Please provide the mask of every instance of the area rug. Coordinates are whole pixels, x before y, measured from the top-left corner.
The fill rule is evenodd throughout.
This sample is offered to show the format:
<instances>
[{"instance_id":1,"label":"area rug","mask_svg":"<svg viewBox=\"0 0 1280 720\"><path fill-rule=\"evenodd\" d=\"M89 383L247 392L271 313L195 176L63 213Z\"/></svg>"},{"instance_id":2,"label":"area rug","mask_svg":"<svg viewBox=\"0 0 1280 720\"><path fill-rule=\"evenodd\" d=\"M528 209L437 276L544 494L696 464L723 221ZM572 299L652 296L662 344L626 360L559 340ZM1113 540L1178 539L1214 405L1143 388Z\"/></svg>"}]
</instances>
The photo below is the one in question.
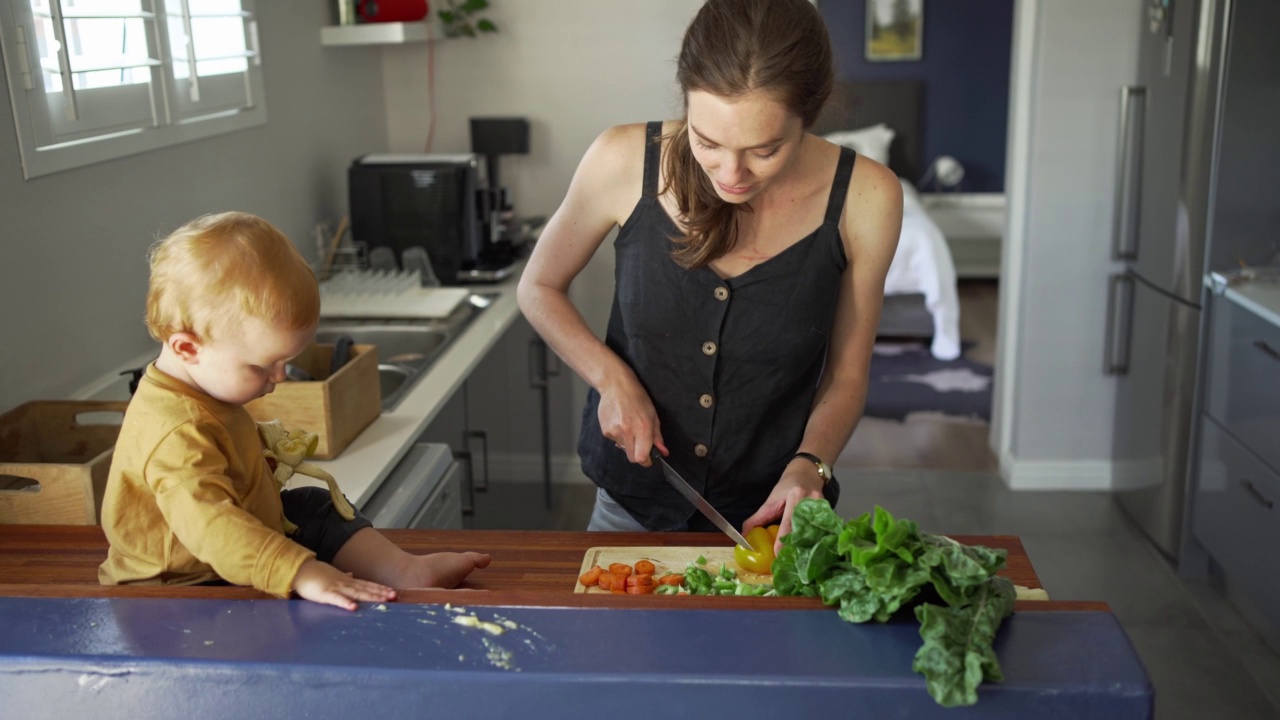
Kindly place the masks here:
<instances>
[{"instance_id":1,"label":"area rug","mask_svg":"<svg viewBox=\"0 0 1280 720\"><path fill-rule=\"evenodd\" d=\"M992 367L966 359L963 355L954 361L940 361L930 354L927 344L912 342L879 342L874 347L870 367L870 375L864 415L901 421L913 413L928 413L990 421L992 398Z\"/></svg>"}]
</instances>

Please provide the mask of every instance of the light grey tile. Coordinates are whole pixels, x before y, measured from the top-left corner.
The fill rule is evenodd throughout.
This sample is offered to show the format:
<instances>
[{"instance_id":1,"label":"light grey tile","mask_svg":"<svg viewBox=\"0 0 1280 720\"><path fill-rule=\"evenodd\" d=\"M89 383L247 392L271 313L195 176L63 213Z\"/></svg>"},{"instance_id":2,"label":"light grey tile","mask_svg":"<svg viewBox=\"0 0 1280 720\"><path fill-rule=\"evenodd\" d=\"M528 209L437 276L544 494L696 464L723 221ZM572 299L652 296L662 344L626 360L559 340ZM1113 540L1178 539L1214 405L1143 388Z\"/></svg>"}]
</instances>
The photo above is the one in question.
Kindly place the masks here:
<instances>
[{"instance_id":1,"label":"light grey tile","mask_svg":"<svg viewBox=\"0 0 1280 720\"><path fill-rule=\"evenodd\" d=\"M852 519L866 512L871 512L877 504L897 517L913 520L924 530L936 533L937 520L922 474L917 471L882 471L848 470L835 466L834 471L841 484L841 494L835 508L837 514L846 519Z\"/></svg>"},{"instance_id":2,"label":"light grey tile","mask_svg":"<svg viewBox=\"0 0 1280 720\"><path fill-rule=\"evenodd\" d=\"M1125 627L1146 668L1155 690L1156 720L1200 720L1206 718L1240 720L1276 720L1279 711L1247 672L1242 662L1226 644L1205 628L1186 628L1145 625Z\"/></svg>"},{"instance_id":3,"label":"light grey tile","mask_svg":"<svg viewBox=\"0 0 1280 720\"><path fill-rule=\"evenodd\" d=\"M537 483L508 482L491 482L488 491L475 493L475 513L464 518L464 527L471 529L534 530L585 530L586 524L582 509L589 518L591 506L584 496L594 500L594 486L578 484L553 484L552 489L552 507L546 507L543 484Z\"/></svg>"},{"instance_id":4,"label":"light grey tile","mask_svg":"<svg viewBox=\"0 0 1280 720\"><path fill-rule=\"evenodd\" d=\"M1219 587L1209 581L1192 582L1184 580L1184 585L1212 629L1242 661L1259 686L1267 692L1272 701L1280 709L1280 652L1266 643L1264 639L1236 608Z\"/></svg>"},{"instance_id":5,"label":"light grey tile","mask_svg":"<svg viewBox=\"0 0 1280 720\"><path fill-rule=\"evenodd\" d=\"M967 476L951 478L936 475L928 478L926 484L940 521L952 532L971 532L987 534L1058 534L1066 536L1135 536L1132 525L1119 509L1110 493L1092 492L1064 492L1014 491L1007 488L1000 479L993 476Z\"/></svg>"},{"instance_id":6,"label":"light grey tile","mask_svg":"<svg viewBox=\"0 0 1280 720\"><path fill-rule=\"evenodd\" d=\"M1259 635L1251 629L1246 629L1224 633L1221 637L1243 664L1256 683L1268 697L1276 708L1276 718L1280 718L1280 656L1271 647L1264 643Z\"/></svg>"},{"instance_id":7,"label":"light grey tile","mask_svg":"<svg viewBox=\"0 0 1280 720\"><path fill-rule=\"evenodd\" d=\"M1208 627L1197 607L1163 559L1138 539L1078 537L1066 538L1056 535L1022 534L1020 538L1043 586L1054 600L1098 600L1106 602L1123 624L1158 624L1187 627Z\"/></svg>"}]
</instances>

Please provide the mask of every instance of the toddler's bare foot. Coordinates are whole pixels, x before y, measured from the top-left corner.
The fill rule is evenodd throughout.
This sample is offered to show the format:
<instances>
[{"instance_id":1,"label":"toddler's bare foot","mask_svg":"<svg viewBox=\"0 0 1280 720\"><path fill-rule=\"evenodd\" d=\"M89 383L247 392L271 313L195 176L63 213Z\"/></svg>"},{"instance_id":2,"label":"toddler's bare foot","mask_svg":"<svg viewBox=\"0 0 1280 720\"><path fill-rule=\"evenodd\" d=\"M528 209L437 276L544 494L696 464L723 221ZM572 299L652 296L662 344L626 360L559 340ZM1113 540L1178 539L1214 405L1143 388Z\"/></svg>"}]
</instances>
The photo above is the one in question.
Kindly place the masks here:
<instances>
[{"instance_id":1,"label":"toddler's bare foot","mask_svg":"<svg viewBox=\"0 0 1280 720\"><path fill-rule=\"evenodd\" d=\"M440 552L427 555L411 555L406 565L403 580L398 586L404 588L436 588L453 589L475 570L487 567L491 560L489 554L474 552Z\"/></svg>"}]
</instances>

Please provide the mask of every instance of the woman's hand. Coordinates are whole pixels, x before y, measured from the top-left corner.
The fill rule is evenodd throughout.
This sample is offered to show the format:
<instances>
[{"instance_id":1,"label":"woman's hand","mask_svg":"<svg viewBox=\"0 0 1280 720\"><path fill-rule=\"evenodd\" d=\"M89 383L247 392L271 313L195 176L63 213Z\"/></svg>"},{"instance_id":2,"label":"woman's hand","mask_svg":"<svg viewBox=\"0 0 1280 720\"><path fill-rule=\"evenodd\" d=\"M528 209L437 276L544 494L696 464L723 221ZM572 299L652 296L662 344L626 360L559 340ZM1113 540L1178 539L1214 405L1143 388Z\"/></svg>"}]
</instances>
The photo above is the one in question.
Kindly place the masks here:
<instances>
[{"instance_id":1,"label":"woman's hand","mask_svg":"<svg viewBox=\"0 0 1280 720\"><path fill-rule=\"evenodd\" d=\"M647 467L651 465L650 454L651 447L657 447L663 455L669 454L661 435L657 413L651 399L634 374L628 372L627 376L599 388L600 400L598 411L598 419L604 436L614 442L627 456L629 461Z\"/></svg>"},{"instance_id":2,"label":"woman's hand","mask_svg":"<svg viewBox=\"0 0 1280 720\"><path fill-rule=\"evenodd\" d=\"M813 463L803 459L793 459L787 466L778 482L760 509L745 521L743 527L744 535L755 527L767 525L780 519L780 525L774 545L775 554L781 550L781 538L790 533L792 528L792 516L795 506L804 498L822 498L824 482Z\"/></svg>"}]
</instances>

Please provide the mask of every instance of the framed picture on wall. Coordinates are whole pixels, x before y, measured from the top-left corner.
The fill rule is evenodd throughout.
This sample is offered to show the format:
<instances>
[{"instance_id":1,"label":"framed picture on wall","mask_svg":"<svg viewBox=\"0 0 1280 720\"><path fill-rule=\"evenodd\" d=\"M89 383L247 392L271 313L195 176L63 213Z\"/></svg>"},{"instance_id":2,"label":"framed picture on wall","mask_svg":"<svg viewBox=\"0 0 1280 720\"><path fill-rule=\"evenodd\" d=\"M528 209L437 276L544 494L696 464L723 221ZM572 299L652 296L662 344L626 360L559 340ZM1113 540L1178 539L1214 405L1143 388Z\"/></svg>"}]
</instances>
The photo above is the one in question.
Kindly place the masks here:
<instances>
[{"instance_id":1,"label":"framed picture on wall","mask_svg":"<svg viewBox=\"0 0 1280 720\"><path fill-rule=\"evenodd\" d=\"M923 0L866 0L866 21L865 56L868 61L917 61L922 58Z\"/></svg>"}]
</instances>

